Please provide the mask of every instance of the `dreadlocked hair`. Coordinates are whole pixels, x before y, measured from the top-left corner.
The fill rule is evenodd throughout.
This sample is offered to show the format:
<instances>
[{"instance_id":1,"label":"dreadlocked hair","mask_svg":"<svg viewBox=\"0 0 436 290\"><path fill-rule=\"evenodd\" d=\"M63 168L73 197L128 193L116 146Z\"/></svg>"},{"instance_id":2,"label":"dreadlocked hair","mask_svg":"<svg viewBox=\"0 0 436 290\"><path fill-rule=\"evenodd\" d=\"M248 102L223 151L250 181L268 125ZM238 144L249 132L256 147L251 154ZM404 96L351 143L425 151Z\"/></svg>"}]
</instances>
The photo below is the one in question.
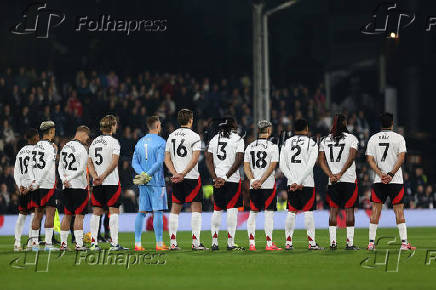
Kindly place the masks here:
<instances>
[{"instance_id":1,"label":"dreadlocked hair","mask_svg":"<svg viewBox=\"0 0 436 290\"><path fill-rule=\"evenodd\" d=\"M218 132L220 137L226 138L230 138L230 134L233 133L231 132L237 129L237 128L235 120L231 117L224 117L220 123L218 125Z\"/></svg>"},{"instance_id":2,"label":"dreadlocked hair","mask_svg":"<svg viewBox=\"0 0 436 290\"><path fill-rule=\"evenodd\" d=\"M348 129L347 128L346 117L342 114L336 114L334 118L333 124L330 133L332 137L333 140L337 143L344 137L344 133L349 133Z\"/></svg>"}]
</instances>

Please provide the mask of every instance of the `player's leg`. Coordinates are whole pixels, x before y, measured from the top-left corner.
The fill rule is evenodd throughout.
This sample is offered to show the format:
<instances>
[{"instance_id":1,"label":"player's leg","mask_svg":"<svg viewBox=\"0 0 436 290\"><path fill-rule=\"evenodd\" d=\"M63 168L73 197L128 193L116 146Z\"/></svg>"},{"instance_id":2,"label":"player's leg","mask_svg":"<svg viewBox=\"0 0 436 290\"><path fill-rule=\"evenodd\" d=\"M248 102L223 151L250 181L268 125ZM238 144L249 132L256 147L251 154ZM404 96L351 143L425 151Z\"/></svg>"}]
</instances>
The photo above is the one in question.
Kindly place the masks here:
<instances>
[{"instance_id":1,"label":"player's leg","mask_svg":"<svg viewBox=\"0 0 436 290\"><path fill-rule=\"evenodd\" d=\"M387 196L386 188L387 188L385 184L375 183L373 186L371 193L372 211L370 219L369 230L369 243L367 249L370 250L375 250L375 243L376 233L378 225L383 204L386 200Z\"/></svg>"},{"instance_id":2,"label":"player's leg","mask_svg":"<svg viewBox=\"0 0 436 290\"><path fill-rule=\"evenodd\" d=\"M235 244L235 236L237 225L238 211L238 207L242 206L241 182L237 183L226 182L224 186L226 191L227 199L227 225L228 235L227 250L242 250L244 249Z\"/></svg>"},{"instance_id":3,"label":"player's leg","mask_svg":"<svg viewBox=\"0 0 436 290\"><path fill-rule=\"evenodd\" d=\"M295 223L297 208L299 208L298 201L299 201L298 196L295 191L288 190L288 213L285 222L285 241L286 239L285 248L287 250L292 250L293 248L293 235L295 227Z\"/></svg>"},{"instance_id":4,"label":"player's leg","mask_svg":"<svg viewBox=\"0 0 436 290\"><path fill-rule=\"evenodd\" d=\"M359 250L359 248L354 245L354 234L355 216L354 209L357 204L358 190L357 182L355 183L343 183L343 193L345 202L344 206L346 213L346 231L347 235L346 244L346 250Z\"/></svg>"},{"instance_id":5,"label":"player's leg","mask_svg":"<svg viewBox=\"0 0 436 290\"><path fill-rule=\"evenodd\" d=\"M359 248L354 245L354 232L355 218L354 207L352 208L346 208L346 230L347 238L346 243L347 241L346 249L349 250L358 250Z\"/></svg>"},{"instance_id":6,"label":"player's leg","mask_svg":"<svg viewBox=\"0 0 436 290\"><path fill-rule=\"evenodd\" d=\"M417 248L412 246L408 241L407 236L407 230L404 213L404 205L403 201L404 197L404 189L403 185L391 184L391 197L393 205L394 212L396 217L396 223L399 231L399 235L402 242L401 250L414 250Z\"/></svg>"},{"instance_id":7,"label":"player's leg","mask_svg":"<svg viewBox=\"0 0 436 290\"><path fill-rule=\"evenodd\" d=\"M274 251L283 249L277 247L272 241L274 224L274 213L276 210L276 203L277 205L276 196L276 189L275 187L272 189L261 189L262 194L263 206L262 206L265 210L264 214L265 218L265 222L264 226L266 241L266 250L270 250Z\"/></svg>"},{"instance_id":8,"label":"player's leg","mask_svg":"<svg viewBox=\"0 0 436 290\"><path fill-rule=\"evenodd\" d=\"M247 229L249 241L249 249L250 251L254 251L256 250L255 245L255 238L256 220L259 210L259 208L262 208L260 203L261 203L259 196L260 196L259 190L251 189L249 190L250 204L250 211L249 216L247 222Z\"/></svg>"},{"instance_id":9,"label":"player's leg","mask_svg":"<svg viewBox=\"0 0 436 290\"><path fill-rule=\"evenodd\" d=\"M315 223L314 218L313 211L315 204L315 188L311 187L304 187L301 196L304 200L305 204L302 210L304 211L304 219L307 235L309 245L308 250L322 250L323 248L319 246L316 242L315 237Z\"/></svg>"},{"instance_id":10,"label":"player's leg","mask_svg":"<svg viewBox=\"0 0 436 290\"><path fill-rule=\"evenodd\" d=\"M127 250L127 248L120 246L118 238L119 220L119 213L120 213L119 209L120 203L119 199L121 192L121 188L120 184L116 185L109 185L103 186L104 190L103 190L107 200L106 205L109 209L109 226L111 237L111 246L110 250Z\"/></svg>"},{"instance_id":11,"label":"player's leg","mask_svg":"<svg viewBox=\"0 0 436 290\"><path fill-rule=\"evenodd\" d=\"M61 240L61 244L60 249L62 250L66 250L67 248L67 242L69 234L70 226L72 217L72 213L66 209L64 211L64 216L61 222L60 235Z\"/></svg>"},{"instance_id":12,"label":"player's leg","mask_svg":"<svg viewBox=\"0 0 436 290\"><path fill-rule=\"evenodd\" d=\"M32 245L32 249L34 250L38 250L39 248L39 232L41 223L43 216L43 211L44 209L40 207L36 207L38 208L35 208L35 213L34 217L32 221L32 229L31 233Z\"/></svg>"},{"instance_id":13,"label":"player's leg","mask_svg":"<svg viewBox=\"0 0 436 290\"><path fill-rule=\"evenodd\" d=\"M176 239L177 235L178 225L179 214L183 206L185 199L186 195L184 191L184 181L173 184L172 202L171 211L169 215L169 223L168 228L169 226L170 248L172 250L180 250Z\"/></svg>"},{"instance_id":14,"label":"player's leg","mask_svg":"<svg viewBox=\"0 0 436 290\"><path fill-rule=\"evenodd\" d=\"M93 207L93 212L90 218L91 245L91 250L99 250L98 243L98 235L100 219L103 213L103 208L106 203L106 199L102 185L94 186L91 193L91 203Z\"/></svg>"},{"instance_id":15,"label":"player's leg","mask_svg":"<svg viewBox=\"0 0 436 290\"><path fill-rule=\"evenodd\" d=\"M167 200L166 187L159 187L149 186L151 189L151 198L153 214L153 226L155 234L156 242L156 250L159 251L164 250L168 250L168 248L163 242L163 210L168 209Z\"/></svg>"},{"instance_id":16,"label":"player's leg","mask_svg":"<svg viewBox=\"0 0 436 290\"><path fill-rule=\"evenodd\" d=\"M197 180L185 180L185 193L187 193L186 202L191 202L191 216L192 238L192 250L205 250L208 249L202 245L200 237L202 221L202 209L203 193L201 187L201 181L199 177Z\"/></svg>"},{"instance_id":17,"label":"player's leg","mask_svg":"<svg viewBox=\"0 0 436 290\"><path fill-rule=\"evenodd\" d=\"M15 225L15 236L14 251L18 251L22 250L21 243L21 238L22 232L27 215L27 211L23 209L21 210L19 210L19 214Z\"/></svg>"},{"instance_id":18,"label":"player's leg","mask_svg":"<svg viewBox=\"0 0 436 290\"><path fill-rule=\"evenodd\" d=\"M337 240L336 236L337 226L337 217L339 210L338 208L332 207L331 203L330 202L330 207L329 226L330 245L330 249L332 250L336 250L337 248Z\"/></svg>"},{"instance_id":19,"label":"player's leg","mask_svg":"<svg viewBox=\"0 0 436 290\"><path fill-rule=\"evenodd\" d=\"M86 249L83 244L83 225L84 215L82 214L77 214L75 215L74 226L74 234L76 241L76 250L81 251Z\"/></svg>"},{"instance_id":20,"label":"player's leg","mask_svg":"<svg viewBox=\"0 0 436 290\"><path fill-rule=\"evenodd\" d=\"M45 215L46 215L44 227L45 229L45 246L46 250L51 250L53 245L52 246L52 241L54 229L54 217L56 209L56 207L52 206L46 206L45 209Z\"/></svg>"},{"instance_id":21,"label":"player's leg","mask_svg":"<svg viewBox=\"0 0 436 290\"><path fill-rule=\"evenodd\" d=\"M144 221L146 217L146 212L148 211L146 210L151 211L151 202L149 202L150 206L147 207L148 202L147 199L147 195L145 186L139 186L139 210L135 219L135 251L141 251L145 250L142 246L141 239L142 233L144 226Z\"/></svg>"},{"instance_id":22,"label":"player's leg","mask_svg":"<svg viewBox=\"0 0 436 290\"><path fill-rule=\"evenodd\" d=\"M109 225L111 237L111 247L118 247L119 245L118 235L119 221L119 214L120 212L118 207L109 207Z\"/></svg>"},{"instance_id":23,"label":"player's leg","mask_svg":"<svg viewBox=\"0 0 436 290\"><path fill-rule=\"evenodd\" d=\"M218 188L214 188L213 194L214 202L214 210L211 219L211 226L212 246L211 248L214 252L214 250L218 250L218 238L219 232L221 225L222 216L222 212L226 207L226 201L225 192L222 187Z\"/></svg>"}]
</instances>

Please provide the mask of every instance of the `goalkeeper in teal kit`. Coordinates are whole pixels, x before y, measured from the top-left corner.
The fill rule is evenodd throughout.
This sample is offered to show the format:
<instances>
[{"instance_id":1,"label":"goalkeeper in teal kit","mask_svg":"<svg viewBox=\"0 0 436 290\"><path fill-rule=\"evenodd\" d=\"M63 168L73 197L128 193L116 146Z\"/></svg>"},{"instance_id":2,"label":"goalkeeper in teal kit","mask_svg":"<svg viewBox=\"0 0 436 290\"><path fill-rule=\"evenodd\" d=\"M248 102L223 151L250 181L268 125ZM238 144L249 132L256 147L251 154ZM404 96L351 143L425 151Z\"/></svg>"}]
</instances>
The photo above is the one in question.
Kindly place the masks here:
<instances>
[{"instance_id":1,"label":"goalkeeper in teal kit","mask_svg":"<svg viewBox=\"0 0 436 290\"><path fill-rule=\"evenodd\" d=\"M153 225L156 238L156 251L169 250L163 243L163 210L168 209L163 167L166 141L159 136L161 129L161 123L157 116L147 117L147 126L150 132L137 142L132 160L132 166L137 174L133 180L134 184L139 186L140 193L139 196L139 210L135 222L135 251L141 251L145 250L141 245L141 236L146 212L153 212Z\"/></svg>"}]
</instances>

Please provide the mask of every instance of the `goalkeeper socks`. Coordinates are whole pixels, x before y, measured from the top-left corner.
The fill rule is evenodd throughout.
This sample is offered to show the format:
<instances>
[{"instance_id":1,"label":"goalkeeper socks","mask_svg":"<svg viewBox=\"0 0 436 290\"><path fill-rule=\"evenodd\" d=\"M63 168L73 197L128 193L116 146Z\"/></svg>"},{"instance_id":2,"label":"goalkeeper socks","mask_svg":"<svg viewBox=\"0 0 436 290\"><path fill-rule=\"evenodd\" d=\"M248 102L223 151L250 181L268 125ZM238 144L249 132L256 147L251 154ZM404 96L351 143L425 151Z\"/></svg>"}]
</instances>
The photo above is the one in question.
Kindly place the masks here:
<instances>
[{"instance_id":1,"label":"goalkeeper socks","mask_svg":"<svg viewBox=\"0 0 436 290\"><path fill-rule=\"evenodd\" d=\"M402 242L403 243L407 243L407 230L406 225L405 223L401 223L397 225L399 231L399 235Z\"/></svg>"},{"instance_id":2,"label":"goalkeeper socks","mask_svg":"<svg viewBox=\"0 0 436 290\"><path fill-rule=\"evenodd\" d=\"M76 247L83 247L83 230L74 230L74 234L76 241Z\"/></svg>"},{"instance_id":3,"label":"goalkeeper socks","mask_svg":"<svg viewBox=\"0 0 436 290\"><path fill-rule=\"evenodd\" d=\"M100 216L93 214L92 213L90 220L90 230L92 239L91 240L92 244L98 245L98 231Z\"/></svg>"},{"instance_id":4,"label":"goalkeeper socks","mask_svg":"<svg viewBox=\"0 0 436 290\"><path fill-rule=\"evenodd\" d=\"M113 214L110 214L109 223L110 232L112 241L111 245L116 246L118 245L118 223L119 215L115 213L111 213Z\"/></svg>"},{"instance_id":5,"label":"goalkeeper socks","mask_svg":"<svg viewBox=\"0 0 436 290\"><path fill-rule=\"evenodd\" d=\"M309 243L311 246L315 246L316 245L315 238L315 225L314 221L313 212L311 211L306 211L308 212L304 212L305 218L305 226L307 231L307 235Z\"/></svg>"},{"instance_id":6,"label":"goalkeeper socks","mask_svg":"<svg viewBox=\"0 0 436 290\"><path fill-rule=\"evenodd\" d=\"M192 212L191 218L192 236L192 244L194 247L198 247L200 243L200 234L201 228L202 216L200 212Z\"/></svg>"},{"instance_id":7,"label":"goalkeeper socks","mask_svg":"<svg viewBox=\"0 0 436 290\"><path fill-rule=\"evenodd\" d=\"M19 213L15 226L15 245L20 247L21 239L22 232L26 218L26 215L20 214Z\"/></svg>"},{"instance_id":8,"label":"goalkeeper socks","mask_svg":"<svg viewBox=\"0 0 436 290\"><path fill-rule=\"evenodd\" d=\"M295 225L296 214L293 212L288 212L285 222L285 231L286 245L288 246L292 246L292 239L294 231Z\"/></svg>"},{"instance_id":9,"label":"goalkeeper socks","mask_svg":"<svg viewBox=\"0 0 436 290\"><path fill-rule=\"evenodd\" d=\"M211 220L211 229L212 241L212 245L214 245L218 246L218 234L220 229L222 216L222 212L220 211L215 210L213 213Z\"/></svg>"},{"instance_id":10,"label":"goalkeeper socks","mask_svg":"<svg viewBox=\"0 0 436 290\"><path fill-rule=\"evenodd\" d=\"M176 235L177 235L178 225L178 220L179 216L178 214L170 213L169 216L169 228L170 242L170 246L177 246Z\"/></svg>"},{"instance_id":11,"label":"goalkeeper socks","mask_svg":"<svg viewBox=\"0 0 436 290\"><path fill-rule=\"evenodd\" d=\"M54 228L45 228L45 241L46 245L52 245L53 229Z\"/></svg>"},{"instance_id":12,"label":"goalkeeper socks","mask_svg":"<svg viewBox=\"0 0 436 290\"><path fill-rule=\"evenodd\" d=\"M144 220L146 216L146 214L141 212L138 212L135 219L135 246L141 247L141 237L143 229Z\"/></svg>"},{"instance_id":13,"label":"goalkeeper socks","mask_svg":"<svg viewBox=\"0 0 436 290\"><path fill-rule=\"evenodd\" d=\"M228 245L229 247L233 247L235 244L234 242L236 229L237 225L237 219L238 209L236 208L229 208L231 209L227 209L227 219L228 239Z\"/></svg>"},{"instance_id":14,"label":"goalkeeper socks","mask_svg":"<svg viewBox=\"0 0 436 290\"><path fill-rule=\"evenodd\" d=\"M370 242L374 242L375 240L377 228L377 226L379 225L370 223L369 228L369 240Z\"/></svg>"},{"instance_id":15,"label":"goalkeeper socks","mask_svg":"<svg viewBox=\"0 0 436 290\"><path fill-rule=\"evenodd\" d=\"M65 247L67 246L67 242L69 233L69 231L67 231L61 230L60 232L61 246L65 246ZM76 242L77 244L77 239Z\"/></svg>"},{"instance_id":16,"label":"goalkeeper socks","mask_svg":"<svg viewBox=\"0 0 436 290\"><path fill-rule=\"evenodd\" d=\"M337 240L336 236L336 232L337 230L336 226L329 226L330 241L330 245L331 247L334 243L336 246L336 240Z\"/></svg>"},{"instance_id":17,"label":"goalkeeper socks","mask_svg":"<svg viewBox=\"0 0 436 290\"><path fill-rule=\"evenodd\" d=\"M272 211L266 211L264 212L265 218L265 225L264 223L265 233L266 237L267 247L271 247L272 245L272 238L273 226L274 222L273 220L274 212Z\"/></svg>"},{"instance_id":18,"label":"goalkeeper socks","mask_svg":"<svg viewBox=\"0 0 436 290\"><path fill-rule=\"evenodd\" d=\"M155 211L154 214L153 220L153 224L156 240L156 242L158 246L162 246L163 244L163 215L162 211Z\"/></svg>"},{"instance_id":19,"label":"goalkeeper socks","mask_svg":"<svg viewBox=\"0 0 436 290\"><path fill-rule=\"evenodd\" d=\"M347 234L347 246L351 247L352 245L353 247L354 241L354 226L349 226L346 228Z\"/></svg>"},{"instance_id":20,"label":"goalkeeper socks","mask_svg":"<svg viewBox=\"0 0 436 290\"><path fill-rule=\"evenodd\" d=\"M247 228L249 240L250 245L255 245L255 235L256 219L258 212L252 211L250 211L249 217L247 221Z\"/></svg>"}]
</instances>

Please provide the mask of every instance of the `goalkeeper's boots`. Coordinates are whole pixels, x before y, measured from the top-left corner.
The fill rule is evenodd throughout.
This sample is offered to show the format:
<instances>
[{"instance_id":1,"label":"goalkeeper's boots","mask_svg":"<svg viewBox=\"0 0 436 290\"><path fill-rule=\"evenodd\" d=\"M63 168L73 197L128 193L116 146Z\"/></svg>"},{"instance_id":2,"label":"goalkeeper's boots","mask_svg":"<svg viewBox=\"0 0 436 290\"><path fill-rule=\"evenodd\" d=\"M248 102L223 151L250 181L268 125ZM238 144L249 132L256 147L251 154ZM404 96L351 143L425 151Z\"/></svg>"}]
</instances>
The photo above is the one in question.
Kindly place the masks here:
<instances>
[{"instance_id":1,"label":"goalkeeper's boots","mask_svg":"<svg viewBox=\"0 0 436 290\"><path fill-rule=\"evenodd\" d=\"M162 246L160 246L156 245L156 251L165 251L169 250L168 246L166 246L163 242Z\"/></svg>"},{"instance_id":2,"label":"goalkeeper's boots","mask_svg":"<svg viewBox=\"0 0 436 290\"><path fill-rule=\"evenodd\" d=\"M402 243L402 246L401 244L400 250L405 251L412 250L416 250L416 247L410 245L412 244L409 243Z\"/></svg>"},{"instance_id":3,"label":"goalkeeper's boots","mask_svg":"<svg viewBox=\"0 0 436 290\"><path fill-rule=\"evenodd\" d=\"M145 251L145 248L142 246L137 246L135 245L134 251Z\"/></svg>"}]
</instances>

